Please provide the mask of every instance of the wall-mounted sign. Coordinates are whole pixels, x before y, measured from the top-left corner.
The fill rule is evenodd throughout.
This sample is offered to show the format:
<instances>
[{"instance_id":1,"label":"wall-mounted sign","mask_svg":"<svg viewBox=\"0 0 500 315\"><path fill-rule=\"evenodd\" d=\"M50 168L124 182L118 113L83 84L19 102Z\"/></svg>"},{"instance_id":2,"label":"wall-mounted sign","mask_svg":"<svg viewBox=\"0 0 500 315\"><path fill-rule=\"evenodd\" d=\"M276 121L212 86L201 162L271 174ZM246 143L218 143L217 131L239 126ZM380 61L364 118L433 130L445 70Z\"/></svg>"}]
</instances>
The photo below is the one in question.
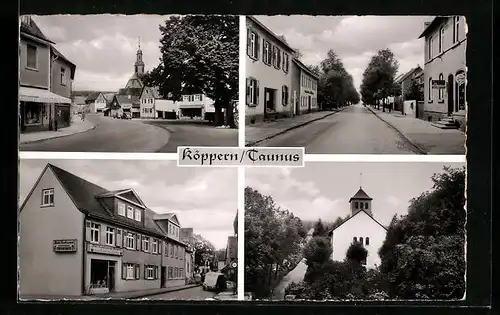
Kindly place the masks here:
<instances>
[{"instance_id":1,"label":"wall-mounted sign","mask_svg":"<svg viewBox=\"0 0 500 315\"><path fill-rule=\"evenodd\" d=\"M76 252L77 250L77 240L75 239L65 239L61 240L54 240L53 243L53 251L56 252L61 253Z\"/></svg>"},{"instance_id":2,"label":"wall-mounted sign","mask_svg":"<svg viewBox=\"0 0 500 315\"><path fill-rule=\"evenodd\" d=\"M309 94L314 94L314 92L307 90L305 90L304 93Z\"/></svg>"},{"instance_id":3,"label":"wall-mounted sign","mask_svg":"<svg viewBox=\"0 0 500 315\"><path fill-rule=\"evenodd\" d=\"M237 263L235 262L234 261L231 265L232 268L236 268L237 267Z\"/></svg>"},{"instance_id":4,"label":"wall-mounted sign","mask_svg":"<svg viewBox=\"0 0 500 315\"><path fill-rule=\"evenodd\" d=\"M457 73L455 78L456 82L460 85L465 83L466 78L465 73L466 72L462 71L458 73Z\"/></svg>"},{"instance_id":5,"label":"wall-mounted sign","mask_svg":"<svg viewBox=\"0 0 500 315\"><path fill-rule=\"evenodd\" d=\"M442 89L446 88L446 81L444 80L432 80L432 88L435 89Z\"/></svg>"},{"instance_id":6,"label":"wall-mounted sign","mask_svg":"<svg viewBox=\"0 0 500 315\"><path fill-rule=\"evenodd\" d=\"M123 254L123 250L121 249L95 244L88 243L87 246L87 252L92 253L110 255L118 256L122 256Z\"/></svg>"}]
</instances>

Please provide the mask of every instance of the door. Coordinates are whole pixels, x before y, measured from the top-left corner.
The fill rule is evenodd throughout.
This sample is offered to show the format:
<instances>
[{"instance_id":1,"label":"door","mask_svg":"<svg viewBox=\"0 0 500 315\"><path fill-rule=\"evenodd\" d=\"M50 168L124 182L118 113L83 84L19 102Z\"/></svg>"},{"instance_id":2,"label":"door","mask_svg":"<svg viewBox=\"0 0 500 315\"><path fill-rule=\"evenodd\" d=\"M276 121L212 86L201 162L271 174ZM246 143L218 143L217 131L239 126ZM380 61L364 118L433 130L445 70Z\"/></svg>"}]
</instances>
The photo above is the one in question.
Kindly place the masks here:
<instances>
[{"instance_id":1,"label":"door","mask_svg":"<svg viewBox=\"0 0 500 315\"><path fill-rule=\"evenodd\" d=\"M113 292L115 288L115 262L113 261L109 261L108 264L108 286L109 292Z\"/></svg>"},{"instance_id":2,"label":"door","mask_svg":"<svg viewBox=\"0 0 500 315\"><path fill-rule=\"evenodd\" d=\"M275 108L275 90L273 89L268 88L264 88L264 116L266 119L269 115L269 111L275 113L276 109Z\"/></svg>"},{"instance_id":3,"label":"door","mask_svg":"<svg viewBox=\"0 0 500 315\"><path fill-rule=\"evenodd\" d=\"M452 74L451 73L448 77L447 88L447 107L448 115L450 115L453 113L454 103L454 93L453 89L454 83L454 78Z\"/></svg>"},{"instance_id":4,"label":"door","mask_svg":"<svg viewBox=\"0 0 500 315\"><path fill-rule=\"evenodd\" d=\"M166 285L166 268L167 267L163 266L161 268L161 286L163 289Z\"/></svg>"},{"instance_id":5,"label":"door","mask_svg":"<svg viewBox=\"0 0 500 315\"><path fill-rule=\"evenodd\" d=\"M310 113L312 110L312 101L311 96L308 96L308 112Z\"/></svg>"},{"instance_id":6,"label":"door","mask_svg":"<svg viewBox=\"0 0 500 315\"><path fill-rule=\"evenodd\" d=\"M295 91L294 90L294 95L295 109L295 113L296 115L300 115L301 114L300 111L300 100L299 102L300 97L297 96L297 92Z\"/></svg>"}]
</instances>

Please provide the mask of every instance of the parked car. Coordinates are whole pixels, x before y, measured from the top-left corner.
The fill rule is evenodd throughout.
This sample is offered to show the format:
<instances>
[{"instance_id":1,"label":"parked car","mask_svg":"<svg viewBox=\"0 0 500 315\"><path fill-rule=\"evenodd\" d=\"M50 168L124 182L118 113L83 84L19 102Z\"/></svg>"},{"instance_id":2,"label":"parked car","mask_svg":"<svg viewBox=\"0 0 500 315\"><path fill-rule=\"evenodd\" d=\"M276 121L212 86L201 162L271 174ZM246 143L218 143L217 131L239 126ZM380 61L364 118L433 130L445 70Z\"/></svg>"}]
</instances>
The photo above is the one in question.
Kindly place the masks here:
<instances>
[{"instance_id":1,"label":"parked car","mask_svg":"<svg viewBox=\"0 0 500 315\"><path fill-rule=\"evenodd\" d=\"M130 113L122 113L121 117L119 118L124 119L130 119L132 118Z\"/></svg>"},{"instance_id":2,"label":"parked car","mask_svg":"<svg viewBox=\"0 0 500 315\"><path fill-rule=\"evenodd\" d=\"M205 274L205 276L204 281L202 286L203 290L208 291L208 290L220 292L225 290L227 287L226 277L222 273L218 272L209 272Z\"/></svg>"}]
</instances>

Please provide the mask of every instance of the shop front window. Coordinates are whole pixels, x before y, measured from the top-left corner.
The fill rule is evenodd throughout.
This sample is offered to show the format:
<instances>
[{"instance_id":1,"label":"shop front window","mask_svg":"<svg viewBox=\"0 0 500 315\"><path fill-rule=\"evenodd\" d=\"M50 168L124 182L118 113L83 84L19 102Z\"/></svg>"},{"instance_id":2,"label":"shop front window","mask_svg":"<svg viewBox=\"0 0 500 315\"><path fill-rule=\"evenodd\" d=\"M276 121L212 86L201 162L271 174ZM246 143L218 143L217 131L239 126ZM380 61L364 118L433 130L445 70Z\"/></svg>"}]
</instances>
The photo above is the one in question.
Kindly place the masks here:
<instances>
[{"instance_id":1,"label":"shop front window","mask_svg":"<svg viewBox=\"0 0 500 315\"><path fill-rule=\"evenodd\" d=\"M25 102L24 105L24 125L38 125L42 123L43 109L45 108L39 103L29 102Z\"/></svg>"}]
</instances>

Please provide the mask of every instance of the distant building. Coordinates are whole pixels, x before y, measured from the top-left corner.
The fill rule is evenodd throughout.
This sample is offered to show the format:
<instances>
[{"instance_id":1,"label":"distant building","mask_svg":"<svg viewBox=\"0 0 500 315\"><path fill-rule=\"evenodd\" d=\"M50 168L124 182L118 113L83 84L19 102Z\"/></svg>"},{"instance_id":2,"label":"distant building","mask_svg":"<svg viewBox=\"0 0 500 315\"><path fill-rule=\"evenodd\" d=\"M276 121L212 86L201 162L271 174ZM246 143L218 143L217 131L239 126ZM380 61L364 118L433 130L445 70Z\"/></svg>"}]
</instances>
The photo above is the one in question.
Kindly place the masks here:
<instances>
[{"instance_id":1,"label":"distant building","mask_svg":"<svg viewBox=\"0 0 500 315\"><path fill-rule=\"evenodd\" d=\"M110 105L110 116L115 117L120 117L125 116L129 118L133 118L132 113L133 106L139 102L139 96L135 95L131 95L115 94L113 100Z\"/></svg>"},{"instance_id":2,"label":"distant building","mask_svg":"<svg viewBox=\"0 0 500 315\"><path fill-rule=\"evenodd\" d=\"M429 23L425 23L425 28L419 38L425 38L425 57L423 81L424 81L424 119L431 121L436 121L441 120L444 128L451 123L458 122L464 127L466 107L466 48L467 38L466 33L465 18L461 16L449 16L445 17L436 17Z\"/></svg>"},{"instance_id":3,"label":"distant building","mask_svg":"<svg viewBox=\"0 0 500 315\"><path fill-rule=\"evenodd\" d=\"M416 66L418 67L413 68L406 73L399 77L396 81L397 84L400 84L403 98L411 86L414 81L420 86L420 84L423 90L423 70L420 66Z\"/></svg>"},{"instance_id":4,"label":"distant building","mask_svg":"<svg viewBox=\"0 0 500 315\"><path fill-rule=\"evenodd\" d=\"M310 113L318 110L317 95L317 87L319 78L317 74L312 71L300 61L294 57L293 61L292 72L292 94L291 98L292 102L291 107L293 115L300 115L306 113Z\"/></svg>"},{"instance_id":5,"label":"distant building","mask_svg":"<svg viewBox=\"0 0 500 315\"><path fill-rule=\"evenodd\" d=\"M183 285L185 281L185 250L187 245L181 241L179 233L181 226L175 213L159 214L148 208L133 189L110 191L51 164L47 164L19 210L19 288L21 297L34 296L77 296L113 292L133 291Z\"/></svg>"},{"instance_id":6,"label":"distant building","mask_svg":"<svg viewBox=\"0 0 500 315\"><path fill-rule=\"evenodd\" d=\"M361 186L357 193L349 200L351 216L336 228L329 232L333 249L332 259L335 261L344 261L347 251L351 244L355 242L360 244L366 248L368 252L367 260L364 263L367 268L374 268L381 263L378 252L386 237L387 229L374 218L372 211L372 198L368 196Z\"/></svg>"},{"instance_id":7,"label":"distant building","mask_svg":"<svg viewBox=\"0 0 500 315\"><path fill-rule=\"evenodd\" d=\"M188 118L193 118L197 117L206 120L211 121L215 121L215 112L214 101L205 95L201 94L193 94L189 95L182 95L182 99L177 103L179 114L179 119Z\"/></svg>"},{"instance_id":8,"label":"distant building","mask_svg":"<svg viewBox=\"0 0 500 315\"><path fill-rule=\"evenodd\" d=\"M28 14L20 17L19 70L19 79L20 85L19 89L20 111L19 120L21 132L52 130L68 126L71 122L71 104L72 84L77 67L55 48L55 43L46 37L35 22Z\"/></svg>"},{"instance_id":9,"label":"distant building","mask_svg":"<svg viewBox=\"0 0 500 315\"><path fill-rule=\"evenodd\" d=\"M85 101L89 108L90 113L99 114L104 112L106 108L108 101L105 96L104 93L100 92L91 92L87 97Z\"/></svg>"}]
</instances>

